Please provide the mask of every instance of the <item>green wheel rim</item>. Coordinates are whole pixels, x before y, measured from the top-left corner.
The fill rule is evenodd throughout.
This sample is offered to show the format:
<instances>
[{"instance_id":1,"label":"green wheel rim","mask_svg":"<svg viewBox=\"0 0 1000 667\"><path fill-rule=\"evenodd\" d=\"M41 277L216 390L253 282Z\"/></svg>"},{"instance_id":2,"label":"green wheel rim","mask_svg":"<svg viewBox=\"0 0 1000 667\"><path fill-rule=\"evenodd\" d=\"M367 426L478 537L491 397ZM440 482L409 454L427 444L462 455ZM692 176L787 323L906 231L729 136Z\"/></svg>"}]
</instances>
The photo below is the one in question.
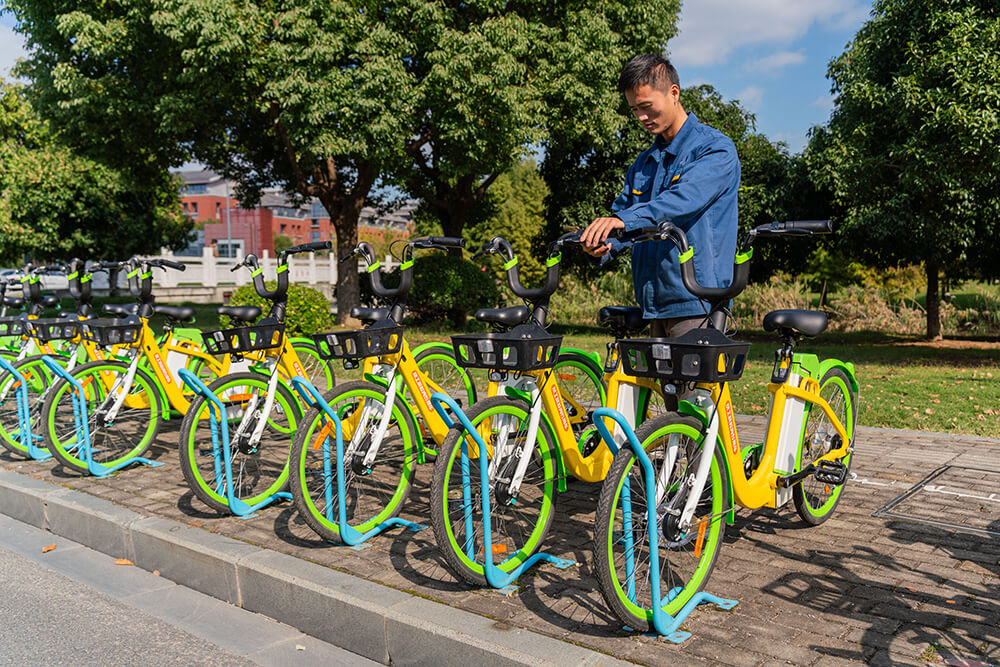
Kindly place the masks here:
<instances>
[{"instance_id":1,"label":"green wheel rim","mask_svg":"<svg viewBox=\"0 0 1000 667\"><path fill-rule=\"evenodd\" d=\"M12 411L12 419L0 421L0 435L9 446L21 453L27 453L28 448L21 445L19 436L20 426L17 414L17 395L18 389L10 386L15 378L6 372L0 382L0 392L6 393L2 403L5 408L9 405ZM40 358L27 358L24 363L15 367L24 377L24 369L30 369L31 375L27 384L29 388L29 399L33 402L29 407L29 411L33 409L38 410L42 407L38 403L42 390L52 382L52 373ZM32 426L36 427L41 422L37 413L32 420ZM6 427L8 421L12 427L9 431ZM36 443L40 449L44 449L41 443ZM41 435L33 430L33 435Z\"/></svg>"},{"instance_id":2,"label":"green wheel rim","mask_svg":"<svg viewBox=\"0 0 1000 667\"><path fill-rule=\"evenodd\" d=\"M824 388L831 383L836 384L845 398L845 411L846 421L843 425L850 439L853 440L854 416L850 388L844 382L842 378L836 375L831 375L823 386ZM818 507L813 507L809 500L809 496L803 487L803 506L809 514L821 518L831 511L836 504L845 485L843 484L834 488L823 504ZM842 462L849 467L852 455L847 455ZM821 410L818 406L810 404L810 410ZM805 464L809 462L801 462Z\"/></svg>"},{"instance_id":3,"label":"green wheel rim","mask_svg":"<svg viewBox=\"0 0 1000 667\"><path fill-rule=\"evenodd\" d=\"M207 483L196 464L201 458L196 426L188 432L187 441L182 444L187 449L188 461L192 462L189 471L200 489L217 502L228 507L228 498L218 492L214 485ZM279 407L288 418L288 427L282 427L269 418L268 422L269 428L287 436L287 445L289 449L300 417L298 407L294 402L289 402L284 392L276 391L274 399L275 404L271 411ZM252 506L277 492L286 484L289 474L288 454L282 471L270 485L252 496L239 498ZM266 392L268 381L267 377L253 378L244 376L212 386L213 392L217 394L224 392L227 387L242 387L253 386ZM203 420L208 424L210 402L202 399L193 423L196 425ZM227 420L230 425L239 423L241 416Z\"/></svg>"},{"instance_id":4,"label":"green wheel rim","mask_svg":"<svg viewBox=\"0 0 1000 667\"><path fill-rule=\"evenodd\" d=\"M395 514L397 508L405 497L413 476L414 464L414 436L410 431L408 422L396 403L393 399L391 414L403 437L403 465L400 480L393 495L380 512L353 528L363 533L375 527ZM304 445L296 463L300 488L295 490L305 502L309 512L319 523L331 531L339 535L339 518L334 511L333 521L328 520L324 513L315 503L307 487L309 476L306 470L307 454L318 435L317 428L321 429L326 423L325 415L319 410L310 411L312 417L305 432ZM358 399L373 399L383 403L387 400L386 394L375 389L354 389L337 396L336 403L345 403ZM336 497L336 470L332 470L333 477L330 481L333 496ZM331 459L335 458L335 441L328 436L324 437L329 440ZM346 404L336 411L339 417L346 419Z\"/></svg>"},{"instance_id":5,"label":"green wheel rim","mask_svg":"<svg viewBox=\"0 0 1000 667\"><path fill-rule=\"evenodd\" d=\"M532 555L543 537L552 511L554 494L556 490L556 474L555 455L544 428L540 426L538 431L537 446L540 451L544 474L546 481L542 488L542 505L531 534L519 551L497 566L503 571L509 572L517 567ZM444 523L450 547L464 565L477 574L485 575L484 564L470 559L455 535L450 518L447 486L444 490L442 507L446 519ZM477 426L486 418L502 414L514 415L520 420L526 420L529 416L527 411L515 405L502 405L485 410L474 418L473 426ZM458 441L452 451L452 455L447 462L446 479L451 479L451 473L454 465L459 464L461 456L461 441ZM478 488L479 483L478 458L470 458L470 476L473 487Z\"/></svg>"},{"instance_id":6,"label":"green wheel rim","mask_svg":"<svg viewBox=\"0 0 1000 667\"><path fill-rule=\"evenodd\" d=\"M720 536L723 520L723 493L714 493L712 501L712 521L706 535L698 565L681 592L676 595L663 609L668 615L675 615L703 585L706 575L710 573L715 554L719 547ZM643 608L633 602L622 587L618 576L614 569L615 560L613 547L614 535L614 524L624 483L637 460L633 457L619 479L609 517L608 539L605 546L608 554L608 563L612 570L611 575L617 597L630 613L639 618L645 618L651 628L653 624L652 610ZM687 436L703 447L703 432L684 424L671 424L656 431L648 438L647 442L655 441L665 434L676 433ZM709 477L705 484L715 489L722 489L722 480L717 459L712 452L707 452L713 457ZM648 536L643 536L644 545L648 548ZM661 590L661 594L666 595L666 590ZM665 587L665 582L661 582L661 587Z\"/></svg>"},{"instance_id":7,"label":"green wheel rim","mask_svg":"<svg viewBox=\"0 0 1000 667\"><path fill-rule=\"evenodd\" d=\"M421 356L417 363L418 367L422 366L425 362L442 361L460 370L462 369L455 360L454 356L442 351L435 349ZM452 396L456 400L465 399L465 405L471 405L476 400L476 390L471 378L468 373L460 373L461 383L465 391L465 396Z\"/></svg>"}]
</instances>

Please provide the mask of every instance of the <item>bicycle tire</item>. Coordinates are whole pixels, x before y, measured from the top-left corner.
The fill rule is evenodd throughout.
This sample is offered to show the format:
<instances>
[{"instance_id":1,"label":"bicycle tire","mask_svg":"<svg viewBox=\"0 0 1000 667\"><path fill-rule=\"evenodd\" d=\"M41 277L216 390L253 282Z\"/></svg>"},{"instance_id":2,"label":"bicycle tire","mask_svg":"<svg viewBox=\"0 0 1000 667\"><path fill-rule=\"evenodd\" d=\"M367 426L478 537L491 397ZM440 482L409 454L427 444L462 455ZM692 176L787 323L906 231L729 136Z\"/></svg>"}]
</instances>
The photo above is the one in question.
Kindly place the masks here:
<instances>
[{"instance_id":1,"label":"bicycle tire","mask_svg":"<svg viewBox=\"0 0 1000 667\"><path fill-rule=\"evenodd\" d=\"M559 389L571 428L577 441L580 452L586 456L593 452L601 442L601 437L593 423L592 412L605 404L607 399L607 388L603 379L603 370L595 364L591 358L575 352L561 352L553 369L554 376L558 381Z\"/></svg>"},{"instance_id":2,"label":"bicycle tire","mask_svg":"<svg viewBox=\"0 0 1000 667\"><path fill-rule=\"evenodd\" d=\"M810 475L793 487L793 499L797 512L802 520L810 526L816 526L826 521L835 509L843 492L844 484L833 486L820 482ZM820 395L828 402L847 432L849 439L853 441L856 424L856 396L851 389L850 380L842 370L833 367L822 378L820 384ZM831 438L835 433L826 415L818 406L810 404L802 437L799 447L799 460L806 465L831 450ZM849 471L853 456L849 455L843 461Z\"/></svg>"},{"instance_id":3,"label":"bicycle tire","mask_svg":"<svg viewBox=\"0 0 1000 667\"><path fill-rule=\"evenodd\" d=\"M257 447L250 451L246 437L242 443L235 440L235 428L229 428L231 462L234 496L252 506L281 490L286 484L289 472L289 454L292 437L301 419L301 410L290 390L279 380L268 421ZM229 512L229 505L222 468L223 456L220 449L217 460L213 444L209 414L211 402L200 393L192 402L181 424L179 436L179 458L184 479L199 500L218 512ZM226 405L226 425L239 427L252 398L257 397L253 413L246 425L247 437L258 424L253 415L264 405L269 376L251 372L228 374L207 387Z\"/></svg>"},{"instance_id":4,"label":"bicycle tire","mask_svg":"<svg viewBox=\"0 0 1000 667\"><path fill-rule=\"evenodd\" d=\"M345 468L345 493L349 499L346 510L347 521L362 534L399 513L410 492L415 476L417 448L416 428L401 397L397 394L393 397L390 421L372 467L366 471L348 464ZM336 486L337 465L335 441L328 427L325 413L315 406L306 413L293 441L291 453L290 489L300 515L318 536L335 543L341 542L338 514L339 508ZM386 403L386 388L364 380L342 383L323 397L342 420L343 430L342 434L345 453L356 429L372 425L360 425L366 401L377 401L384 407ZM322 449L323 439L327 439L332 474L329 480L324 474ZM376 470L381 471L377 478L370 474Z\"/></svg>"},{"instance_id":5,"label":"bicycle tire","mask_svg":"<svg viewBox=\"0 0 1000 667\"><path fill-rule=\"evenodd\" d=\"M482 513L477 452L470 448L469 457L472 493L470 507L466 508L462 501L461 442L464 432L459 425L450 430L442 445L435 464L431 490L431 517L436 540L448 565L460 579L482 586L489 585L485 575ZM539 426L537 442L532 451L532 458L515 503L504 503L491 493L491 534L493 542L493 555L503 554L508 557L497 566L503 571L509 572L532 556L541 545L550 527L556 508L556 444L554 438L546 428ZM525 403L498 396L479 401L466 412L471 422L482 433L482 425L488 418L491 431L495 424L491 419L505 414L516 426L515 434L526 433L529 412ZM473 532L460 539L455 535L464 522L467 511L472 520Z\"/></svg>"},{"instance_id":6,"label":"bicycle tire","mask_svg":"<svg viewBox=\"0 0 1000 667\"><path fill-rule=\"evenodd\" d=\"M315 344L310 341L293 339L291 344L303 368L306 378L310 380L319 391L325 393L336 386L336 380L334 368L332 361L321 359Z\"/></svg>"},{"instance_id":7,"label":"bicycle tire","mask_svg":"<svg viewBox=\"0 0 1000 667\"><path fill-rule=\"evenodd\" d=\"M20 374L28 389L30 430L33 437L40 438L39 427L44 392L53 380L53 373L44 363L40 354L13 362L14 369ZM14 383L15 377L5 372L0 379L0 445L12 453L27 457L29 449L20 443L20 424L17 407L17 398L18 390ZM40 441L37 445L41 448Z\"/></svg>"},{"instance_id":8,"label":"bicycle tire","mask_svg":"<svg viewBox=\"0 0 1000 667\"><path fill-rule=\"evenodd\" d=\"M705 427L698 419L674 413L645 422L636 431L637 439L649 455L657 472L672 435L677 436L677 458L663 499L657 509L657 524L661 576L660 593L662 597L673 596L663 608L667 614L675 615L707 582L717 559L725 532L725 512L730 506L723 472L725 463L722 453L714 443L708 443L708 452L713 458L710 473L697 508L693 525L683 534L664 535L661 520L667 508L683 507L688 487L682 482L706 452ZM597 574L603 596L608 606L625 625L640 631L649 631L653 626L652 604L649 589L650 578L645 486L639 461L628 446L618 452L602 486L597 507L594 546ZM633 566L630 577L626 562L629 546L626 540L624 503L622 493L627 478L630 492ZM644 564L645 572L639 572Z\"/></svg>"},{"instance_id":9,"label":"bicycle tire","mask_svg":"<svg viewBox=\"0 0 1000 667\"><path fill-rule=\"evenodd\" d=\"M468 369L461 366L456 361L453 349L447 348L431 347L420 352L414 360L419 369L433 381L462 407L471 405L476 402L478 393L473 379Z\"/></svg>"},{"instance_id":10,"label":"bicycle tire","mask_svg":"<svg viewBox=\"0 0 1000 667\"><path fill-rule=\"evenodd\" d=\"M159 389L154 379L143 369L137 368L127 398L113 424L99 424L93 412L109 394L108 386L101 376L106 376L113 389L128 370L128 363L106 360L96 360L77 367L69 373L84 387L93 461L110 468L126 460L144 455L158 434L165 408L161 403ZM89 472L84 460L78 457L72 398L75 390L67 380L60 378L55 381L43 404L41 422L45 447L66 468L84 473Z\"/></svg>"}]
</instances>

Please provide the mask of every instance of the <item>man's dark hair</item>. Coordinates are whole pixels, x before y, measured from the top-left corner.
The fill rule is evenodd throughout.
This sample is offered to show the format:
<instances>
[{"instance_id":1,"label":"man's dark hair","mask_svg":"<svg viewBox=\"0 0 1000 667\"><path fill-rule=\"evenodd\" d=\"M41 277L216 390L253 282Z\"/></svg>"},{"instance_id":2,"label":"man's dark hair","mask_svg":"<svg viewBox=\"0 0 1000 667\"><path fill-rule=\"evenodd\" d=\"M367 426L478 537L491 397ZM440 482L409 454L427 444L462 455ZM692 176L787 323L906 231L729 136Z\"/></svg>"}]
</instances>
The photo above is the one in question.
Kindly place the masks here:
<instances>
[{"instance_id":1,"label":"man's dark hair","mask_svg":"<svg viewBox=\"0 0 1000 667\"><path fill-rule=\"evenodd\" d=\"M658 54L643 54L632 58L623 68L619 79L618 90L623 94L628 91L635 90L644 85L649 85L665 92L669 90L671 85L679 85L679 78L677 72L669 60Z\"/></svg>"}]
</instances>

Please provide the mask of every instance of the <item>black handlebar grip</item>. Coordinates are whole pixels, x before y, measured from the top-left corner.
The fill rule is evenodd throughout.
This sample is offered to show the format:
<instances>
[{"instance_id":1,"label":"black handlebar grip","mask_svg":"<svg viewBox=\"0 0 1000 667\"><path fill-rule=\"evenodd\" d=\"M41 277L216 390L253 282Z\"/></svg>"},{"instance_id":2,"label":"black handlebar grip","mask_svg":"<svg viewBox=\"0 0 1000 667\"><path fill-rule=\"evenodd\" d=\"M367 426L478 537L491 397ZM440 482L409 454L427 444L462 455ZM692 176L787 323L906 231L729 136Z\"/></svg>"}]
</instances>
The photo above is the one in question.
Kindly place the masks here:
<instances>
[{"instance_id":1,"label":"black handlebar grip","mask_svg":"<svg viewBox=\"0 0 1000 667\"><path fill-rule=\"evenodd\" d=\"M332 242L328 241L316 241L294 246L284 251L284 254L288 255L297 253L323 250L332 248Z\"/></svg>"},{"instance_id":2,"label":"black handlebar grip","mask_svg":"<svg viewBox=\"0 0 1000 667\"><path fill-rule=\"evenodd\" d=\"M159 261L162 266L171 268L182 272L186 270L186 265L182 263L169 260L163 259Z\"/></svg>"},{"instance_id":3,"label":"black handlebar grip","mask_svg":"<svg viewBox=\"0 0 1000 667\"><path fill-rule=\"evenodd\" d=\"M801 235L824 234L832 233L833 229L831 220L804 220L802 221L776 221L771 223L758 226L754 230L757 234L762 236L773 235Z\"/></svg>"},{"instance_id":4,"label":"black handlebar grip","mask_svg":"<svg viewBox=\"0 0 1000 667\"><path fill-rule=\"evenodd\" d=\"M466 239L459 237L445 237L431 236L426 239L429 243L449 247L465 248L466 244Z\"/></svg>"}]
</instances>

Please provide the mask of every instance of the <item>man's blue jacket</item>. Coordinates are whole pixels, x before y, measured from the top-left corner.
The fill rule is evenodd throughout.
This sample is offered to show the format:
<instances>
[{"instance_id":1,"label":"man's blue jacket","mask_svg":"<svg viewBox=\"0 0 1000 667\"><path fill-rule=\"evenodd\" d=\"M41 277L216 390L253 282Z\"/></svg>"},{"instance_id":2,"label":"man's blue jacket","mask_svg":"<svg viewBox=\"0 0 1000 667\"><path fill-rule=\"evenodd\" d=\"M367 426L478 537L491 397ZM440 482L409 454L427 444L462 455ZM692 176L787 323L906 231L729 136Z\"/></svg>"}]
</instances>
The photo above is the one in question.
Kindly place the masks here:
<instances>
[{"instance_id":1,"label":"man's blue jacket","mask_svg":"<svg viewBox=\"0 0 1000 667\"><path fill-rule=\"evenodd\" d=\"M708 287L721 287L731 283L737 240L738 205L737 200L741 171L736 149L732 141L720 131L700 123L694 113L689 113L682 127L669 144L659 135L627 171L625 189L612 206L615 216L624 222L626 232L668 219L684 230L694 251L695 274L699 283ZM695 316L706 313L706 306L687 291L682 283L676 247L670 241L651 241L637 244L632 248L632 267L635 295L644 317L657 319ZM612 241L612 247L617 250L622 244Z\"/></svg>"}]
</instances>

